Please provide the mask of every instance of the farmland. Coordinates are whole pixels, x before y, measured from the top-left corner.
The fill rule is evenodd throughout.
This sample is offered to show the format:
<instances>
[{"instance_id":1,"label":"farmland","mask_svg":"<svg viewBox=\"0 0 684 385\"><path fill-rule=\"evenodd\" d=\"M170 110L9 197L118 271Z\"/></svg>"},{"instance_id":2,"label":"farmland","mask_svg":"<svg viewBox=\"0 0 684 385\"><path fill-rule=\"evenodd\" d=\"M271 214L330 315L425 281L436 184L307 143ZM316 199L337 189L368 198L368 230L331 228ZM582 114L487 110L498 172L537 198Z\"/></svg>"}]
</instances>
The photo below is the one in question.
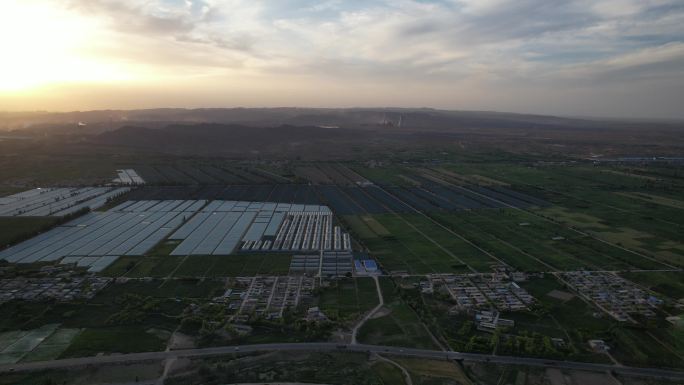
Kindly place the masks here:
<instances>
[{"instance_id":1,"label":"farmland","mask_svg":"<svg viewBox=\"0 0 684 385\"><path fill-rule=\"evenodd\" d=\"M46 276L78 282L88 276L103 278L107 284L91 296L22 298L10 293L1 305L0 338L17 347L0 354L4 362L23 362L98 355L249 343L324 341L349 344L353 328L359 343L553 359L625 365L684 367L684 362L674 352L681 352L681 331L664 317L681 314L684 241L681 236L684 185L675 171L663 166L633 168L618 165L548 164L531 159L502 161L495 155L462 156L446 154L441 162L413 159L397 161L296 161L272 163L186 158L173 162L119 162L116 167L136 170L147 181L97 211L60 219L53 216L0 218L9 247L0 251L9 260L1 266L4 279L26 276L34 282L20 287L40 287ZM612 318L598 300L581 296L581 289L560 279L592 273L625 278L624 290L641 289L645 298L653 297L652 316L631 314L629 323ZM435 383L443 378L476 375L438 364L396 358L416 383ZM396 381L404 376L394 365L380 359L364 368L374 381ZM511 325L487 331L475 319L476 314L496 308ZM16 344L27 333L51 332L39 346ZM600 338L611 348L609 355L593 350L587 341ZM373 277L378 274L384 303L375 314L368 313L379 304ZM463 305L464 296L483 301L475 309ZM522 290L532 298L515 311ZM377 264L378 270L359 268L363 259ZM284 379L292 374L285 366L274 362ZM250 371L238 371L240 379L252 379ZM427 364L434 368L432 375L421 369ZM439 280L456 279L448 285L438 285ZM507 372L501 378L518 378Z\"/></svg>"},{"instance_id":2,"label":"farmland","mask_svg":"<svg viewBox=\"0 0 684 385\"><path fill-rule=\"evenodd\" d=\"M413 347L430 349L436 347L429 332L413 309L406 304L401 298L392 281L388 279L381 279L381 288L385 301L385 306L380 314L376 314L373 318L366 322L359 332L359 340L365 343L372 344Z\"/></svg>"},{"instance_id":3,"label":"farmland","mask_svg":"<svg viewBox=\"0 0 684 385\"><path fill-rule=\"evenodd\" d=\"M139 171L142 177L148 184L164 186L181 185L212 185L233 184L237 185L252 184L286 183L291 180L284 176L276 174L262 167L230 163L175 162L175 164L166 163L133 165L131 167Z\"/></svg>"},{"instance_id":4,"label":"farmland","mask_svg":"<svg viewBox=\"0 0 684 385\"><path fill-rule=\"evenodd\" d=\"M47 217L41 217L37 218L31 217L9 217L5 218L0 218L0 245L10 245L26 239L50 228L57 222L57 218Z\"/></svg>"},{"instance_id":5,"label":"farmland","mask_svg":"<svg viewBox=\"0 0 684 385\"><path fill-rule=\"evenodd\" d=\"M325 314L334 319L338 319L346 321L351 321L355 320L361 315L370 310L377 305L378 301L375 285L372 279L368 278L357 278L355 279L346 279L338 281L331 287L327 288L321 292L318 301L318 305Z\"/></svg>"}]
</instances>

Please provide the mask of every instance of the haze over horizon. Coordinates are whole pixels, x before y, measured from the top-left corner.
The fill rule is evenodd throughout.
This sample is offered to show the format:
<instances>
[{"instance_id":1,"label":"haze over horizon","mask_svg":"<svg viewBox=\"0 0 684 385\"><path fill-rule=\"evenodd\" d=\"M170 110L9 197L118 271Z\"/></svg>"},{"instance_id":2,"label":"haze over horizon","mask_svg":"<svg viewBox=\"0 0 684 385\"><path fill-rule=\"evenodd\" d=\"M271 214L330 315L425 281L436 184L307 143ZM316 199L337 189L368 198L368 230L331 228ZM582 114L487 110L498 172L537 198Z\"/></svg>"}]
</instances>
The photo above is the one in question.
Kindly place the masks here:
<instances>
[{"instance_id":1,"label":"haze over horizon","mask_svg":"<svg viewBox=\"0 0 684 385\"><path fill-rule=\"evenodd\" d=\"M486 110L568 116L647 118L684 118L684 2L673 0L573 0L560 3L537 0L331 1L151 0L67 0L12 0L0 2L0 42L5 57L0 63L0 110L15 111L43 110L59 111L169 107L264 107L287 106L326 107L429 107L453 110Z\"/></svg>"}]
</instances>

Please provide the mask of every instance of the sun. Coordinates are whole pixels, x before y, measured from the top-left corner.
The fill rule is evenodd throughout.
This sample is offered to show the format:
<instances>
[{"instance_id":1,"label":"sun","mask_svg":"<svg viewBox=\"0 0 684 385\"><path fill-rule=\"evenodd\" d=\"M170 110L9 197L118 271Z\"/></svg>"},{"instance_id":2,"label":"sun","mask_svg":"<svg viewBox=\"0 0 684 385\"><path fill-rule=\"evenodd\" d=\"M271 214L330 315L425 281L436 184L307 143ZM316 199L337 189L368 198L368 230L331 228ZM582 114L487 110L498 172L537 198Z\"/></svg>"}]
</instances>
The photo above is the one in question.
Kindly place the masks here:
<instances>
[{"instance_id":1,"label":"sun","mask_svg":"<svg viewBox=\"0 0 684 385\"><path fill-rule=\"evenodd\" d=\"M86 17L72 13L51 3L27 0L2 0L0 4L0 92L20 92L52 85L77 82L110 81L119 76L116 66L87 54L97 44L98 26L97 22Z\"/></svg>"}]
</instances>

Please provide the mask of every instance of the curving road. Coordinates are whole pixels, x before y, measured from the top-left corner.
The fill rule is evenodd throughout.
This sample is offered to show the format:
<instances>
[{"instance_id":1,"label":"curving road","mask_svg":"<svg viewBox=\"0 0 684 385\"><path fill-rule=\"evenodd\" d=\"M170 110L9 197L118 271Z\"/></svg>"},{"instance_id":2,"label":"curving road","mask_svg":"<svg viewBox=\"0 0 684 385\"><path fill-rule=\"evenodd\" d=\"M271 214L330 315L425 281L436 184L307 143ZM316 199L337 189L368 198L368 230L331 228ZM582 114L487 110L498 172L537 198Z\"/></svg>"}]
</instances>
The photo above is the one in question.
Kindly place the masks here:
<instances>
[{"instance_id":1,"label":"curving road","mask_svg":"<svg viewBox=\"0 0 684 385\"><path fill-rule=\"evenodd\" d=\"M520 365L604 372L611 371L616 374L647 377L684 381L684 371L680 371L651 368L640 368L568 361L559 361L531 358L508 356L497 356L482 354L453 352L360 344L348 345L329 343L280 343L276 344L267 344L232 346L167 351L124 354L64 359L40 362L34 362L0 365L0 373L14 371L25 371L47 369L55 369L84 366L162 360L173 358L195 358L236 353L245 353L277 351L348 352L365 352L424 358L460 360L474 362L485 362L512 365Z\"/></svg>"}]
</instances>

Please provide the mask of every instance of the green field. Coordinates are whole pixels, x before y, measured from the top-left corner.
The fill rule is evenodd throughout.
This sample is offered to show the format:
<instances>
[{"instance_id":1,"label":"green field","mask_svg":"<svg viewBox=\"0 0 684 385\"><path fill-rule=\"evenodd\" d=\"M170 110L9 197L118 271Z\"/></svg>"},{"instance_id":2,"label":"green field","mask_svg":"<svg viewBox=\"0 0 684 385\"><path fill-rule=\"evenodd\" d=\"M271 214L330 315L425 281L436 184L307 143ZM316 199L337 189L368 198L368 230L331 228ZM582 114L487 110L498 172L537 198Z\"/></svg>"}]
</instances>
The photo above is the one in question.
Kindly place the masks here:
<instances>
[{"instance_id":1,"label":"green field","mask_svg":"<svg viewBox=\"0 0 684 385\"><path fill-rule=\"evenodd\" d=\"M29 355L36 349L41 346L42 342L54 333L60 325L57 324L47 324L38 328L24 331L13 331L0 334L0 364L7 364L14 363Z\"/></svg>"},{"instance_id":2,"label":"green field","mask_svg":"<svg viewBox=\"0 0 684 385\"><path fill-rule=\"evenodd\" d=\"M392 281L388 278L381 278L380 282L385 304L379 317L372 317L359 329L358 340L363 343L382 345L399 346L432 349L437 349L430 335L416 313L402 300Z\"/></svg>"},{"instance_id":3,"label":"green field","mask_svg":"<svg viewBox=\"0 0 684 385\"><path fill-rule=\"evenodd\" d=\"M331 287L326 288L321 291L318 297L318 305L325 314L330 318L334 320L347 321L352 321L356 320L363 314L376 306L378 302L376 287L372 278L348 278L334 282Z\"/></svg>"},{"instance_id":4,"label":"green field","mask_svg":"<svg viewBox=\"0 0 684 385\"><path fill-rule=\"evenodd\" d=\"M224 256L188 256L173 275L181 277L187 276L191 277L196 276L219 277L252 276L259 274L264 275L283 275L288 274L291 257L292 255L271 253L273 254L243 254Z\"/></svg>"},{"instance_id":5,"label":"green field","mask_svg":"<svg viewBox=\"0 0 684 385\"><path fill-rule=\"evenodd\" d=\"M377 374L380 378L383 384L395 384L402 385L406 383L404 376L401 370L394 365L387 362L377 361L373 364L372 368Z\"/></svg>"},{"instance_id":6,"label":"green field","mask_svg":"<svg viewBox=\"0 0 684 385\"><path fill-rule=\"evenodd\" d=\"M271 253L273 254L241 254L225 256L164 256L122 257L101 273L106 276L115 277L123 276L131 278L137 278L150 277L155 278L178 277L220 277L253 276L258 274L271 275L286 275L289 271L291 255L285 254Z\"/></svg>"},{"instance_id":7,"label":"green field","mask_svg":"<svg viewBox=\"0 0 684 385\"><path fill-rule=\"evenodd\" d=\"M112 353L130 353L148 351L157 351L164 350L166 346L166 341L160 338L151 332L143 328L132 326L121 326L119 327L113 327L86 329L75 338L69 348L63 352L62 357L77 357L94 356L101 352Z\"/></svg>"},{"instance_id":8,"label":"green field","mask_svg":"<svg viewBox=\"0 0 684 385\"><path fill-rule=\"evenodd\" d=\"M0 250L7 246L20 242L38 234L38 233L46 231L59 222L59 219L55 217L2 217L0 220Z\"/></svg>"},{"instance_id":9,"label":"green field","mask_svg":"<svg viewBox=\"0 0 684 385\"><path fill-rule=\"evenodd\" d=\"M92 299L86 302L58 303L25 303L14 301L0 305L0 311L4 316L0 321L0 329L11 331L22 329L38 328L44 325L60 323L62 328L73 329L86 329L75 337L73 342L62 355L71 356L83 356L98 351L113 352L157 350L164 347L168 336L180 323L181 315L189 301L205 301L222 292L224 287L224 281L203 280L190 280L179 280L131 281L109 285ZM45 341L52 347L36 353L37 357L28 357L32 359L39 359L57 353L56 345L60 345L66 337L58 334Z\"/></svg>"},{"instance_id":10,"label":"green field","mask_svg":"<svg viewBox=\"0 0 684 385\"><path fill-rule=\"evenodd\" d=\"M454 383L461 384L468 384L470 381L459 365L451 361L431 360L411 358L398 358L392 359L408 371L414 384L419 385L442 384L450 384Z\"/></svg>"},{"instance_id":11,"label":"green field","mask_svg":"<svg viewBox=\"0 0 684 385\"><path fill-rule=\"evenodd\" d=\"M444 168L461 173L478 173L512 185L516 189L544 199L554 204L553 207L534 210L539 214L546 216L565 226L572 226L589 233L601 239L657 259L662 262L684 266L684 240L681 229L684 224L684 213L681 175L674 173L670 169L653 166L637 170L618 166L593 167L584 165L533 167L512 164L482 163L463 165L448 165ZM617 258L626 263L636 265L644 262Z\"/></svg>"},{"instance_id":12,"label":"green field","mask_svg":"<svg viewBox=\"0 0 684 385\"><path fill-rule=\"evenodd\" d=\"M508 263L523 271L566 270L582 269L659 269L667 266L580 234L555 223L520 210L508 209L476 210L467 213L451 214L433 214L436 219L480 245ZM563 239L553 239L559 237Z\"/></svg>"},{"instance_id":13,"label":"green field","mask_svg":"<svg viewBox=\"0 0 684 385\"><path fill-rule=\"evenodd\" d=\"M415 214L396 215L392 214L355 217L351 216L345 218L353 233L360 237L362 242L379 261L382 267L388 271L405 271L415 274L420 274L436 272L458 272L469 271L467 265L479 271L488 271L490 264L496 262L486 254L421 215ZM362 217L369 217L391 235L381 235L371 229Z\"/></svg>"},{"instance_id":14,"label":"green field","mask_svg":"<svg viewBox=\"0 0 684 385\"><path fill-rule=\"evenodd\" d=\"M57 359L68 347L74 339L78 336L82 329L58 329L48 337L39 345L29 353L22 359L23 362L38 361L43 361Z\"/></svg>"},{"instance_id":15,"label":"green field","mask_svg":"<svg viewBox=\"0 0 684 385\"><path fill-rule=\"evenodd\" d=\"M620 324L612 320L606 315L576 297L568 301L563 301L546 295L552 290L567 290L550 275L542 279L534 279L522 285L541 302L544 316L536 319L532 318L526 321L517 317L511 317L516 320L516 329L529 328L535 329L541 324L551 325L555 324L569 337L574 351L573 358L579 360L584 360L592 357L587 345L588 339L605 339L612 348L611 352L621 362L638 366L645 365L655 365L666 358L671 367L682 367L684 362L671 355L662 347L663 340L658 341L651 337L647 329L632 326L628 324Z\"/></svg>"},{"instance_id":16,"label":"green field","mask_svg":"<svg viewBox=\"0 0 684 385\"><path fill-rule=\"evenodd\" d=\"M684 298L684 272L678 271L680 272L627 272L621 274L623 277L631 281L639 284L651 290L676 300Z\"/></svg>"}]
</instances>

